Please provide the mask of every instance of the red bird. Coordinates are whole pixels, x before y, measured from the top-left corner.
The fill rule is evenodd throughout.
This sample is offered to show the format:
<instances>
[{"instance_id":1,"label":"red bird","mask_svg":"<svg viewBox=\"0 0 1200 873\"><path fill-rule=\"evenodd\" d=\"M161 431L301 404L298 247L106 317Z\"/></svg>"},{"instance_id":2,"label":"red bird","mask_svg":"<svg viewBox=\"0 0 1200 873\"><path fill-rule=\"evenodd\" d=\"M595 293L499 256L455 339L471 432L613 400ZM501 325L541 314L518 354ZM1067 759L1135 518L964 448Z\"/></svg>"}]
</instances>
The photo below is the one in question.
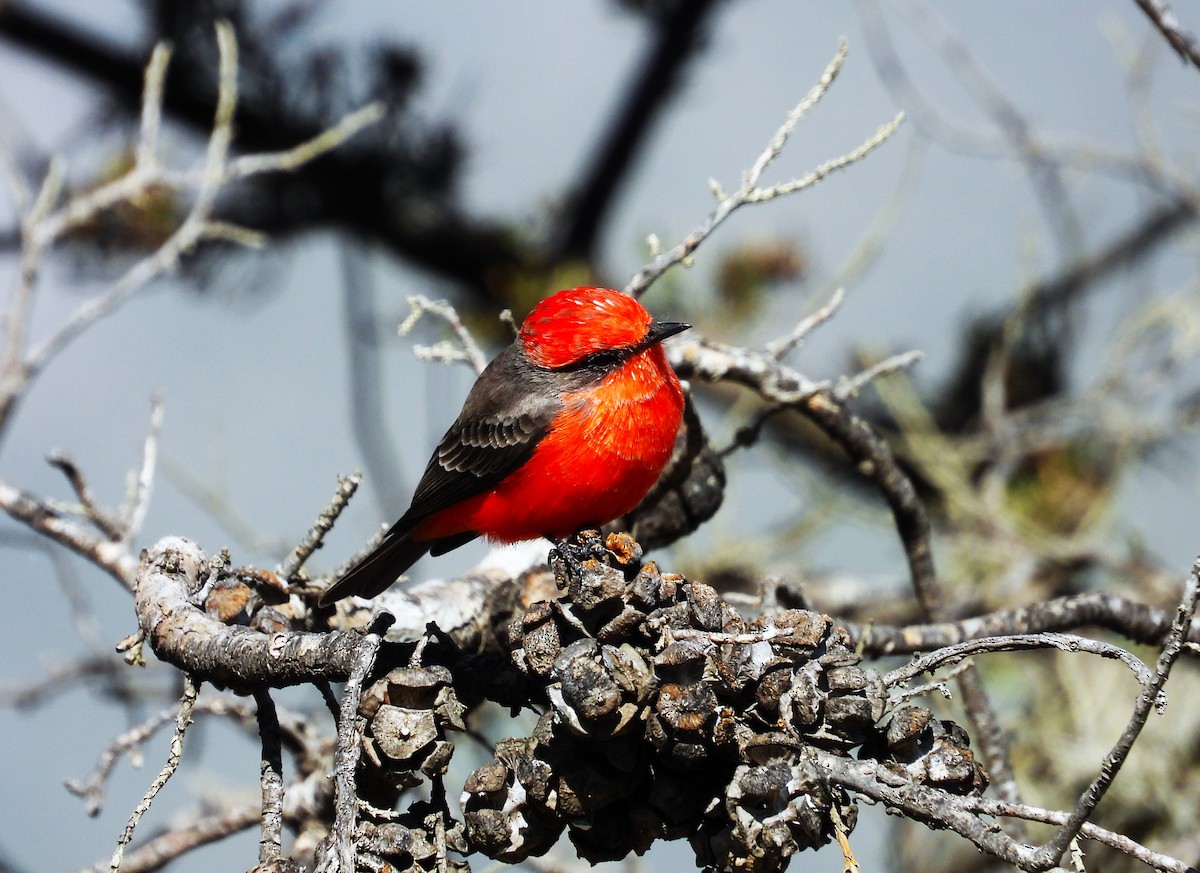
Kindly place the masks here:
<instances>
[{"instance_id":1,"label":"red bird","mask_svg":"<svg viewBox=\"0 0 1200 873\"><path fill-rule=\"evenodd\" d=\"M585 287L560 291L540 303L524 321L516 339L487 366L470 391L459 416L442 439L418 485L410 507L387 533L380 545L320 597L323 606L351 594L374 598L426 553L440 555L483 535L494 542L513 542L547 536L562 538L584 528L598 527L633 510L656 481L671 455L685 405L681 384L666 359L661 341L688 328L688 324L656 321L634 298L613 290Z\"/></svg>"}]
</instances>

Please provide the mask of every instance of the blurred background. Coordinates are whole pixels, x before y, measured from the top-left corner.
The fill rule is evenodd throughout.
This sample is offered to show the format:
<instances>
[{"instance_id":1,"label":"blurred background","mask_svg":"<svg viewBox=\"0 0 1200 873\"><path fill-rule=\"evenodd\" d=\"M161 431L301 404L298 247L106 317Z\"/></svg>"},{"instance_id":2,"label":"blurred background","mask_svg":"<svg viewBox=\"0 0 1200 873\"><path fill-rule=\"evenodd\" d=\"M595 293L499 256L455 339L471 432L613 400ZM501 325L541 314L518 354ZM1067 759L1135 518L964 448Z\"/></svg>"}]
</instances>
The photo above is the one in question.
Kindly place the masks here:
<instances>
[{"instance_id":1,"label":"blurred background","mask_svg":"<svg viewBox=\"0 0 1200 873\"><path fill-rule=\"evenodd\" d=\"M445 325L427 317L409 337L396 335L412 294L450 299L490 354L508 340L500 309L522 315L551 290L585 283L622 287L649 258L648 234L672 246L713 210L710 178L732 190L847 37L850 59L830 91L805 119L763 182L785 182L853 149L901 110L908 115L898 134L867 158L797 196L743 209L645 296L649 308L724 342L755 346L781 334L844 285L847 302L789 361L811 379L835 379L894 351L922 350L920 365L864 394L857 408L891 436L938 518L937 552L956 613L1111 586L1165 604L1198 550L1194 424L1200 340L1197 155L1200 71L1181 63L1133 0L799 3L792 0L594 0L588 3L149 2L29 0L0 5L0 148L6 176L36 190L52 155L64 159L71 191L115 177L131 161L143 66L157 40L173 42L162 153L169 165L189 168L202 158L215 92L214 18L234 22L242 61L235 149L249 153L291 147L373 99L386 105L383 121L306 169L226 188L217 215L269 235L261 250L213 243L73 342L31 385L3 431L0 479L43 496L71 500L65 480L43 460L52 448L72 455L103 505L119 506L139 459L155 391L166 399L160 471L138 548L169 534L191 537L210 553L228 545L237 563L271 566L305 533L342 474L361 468L367 479L312 568L329 572L397 514L474 378L468 367L418 361L412 348L449 338ZM115 735L175 698L167 669L46 680L48 674L105 659L135 624L129 596L96 570L6 521L0 528L0 736L7 799L0 817L0 871L78 869L107 858L128 814L165 757L166 735L147 745L145 769L117 763L102 814L90 819L62 782L83 777ZM778 417L751 444L728 452L726 501L714 520L658 558L664 566L734 586L769 575L790 581L818 607L848 617L912 620L904 561L884 506L796 422ZM45 337L167 236L188 204L165 189L82 227L43 262L28 332ZM995 680L1006 724L1024 724L1045 700L1068 701L1014 756L1041 778L1034 801L1062 807L1116 734L1081 695L1107 681L1050 667L1037 692L997 662ZM258 747L237 726L210 721L188 738L198 749L143 823L143 837L199 804L257 792ZM1158 776L1128 779L1129 831L1199 849L1153 800L1155 777L1194 799L1196 731L1172 721ZM713 445L724 450L762 410L753 399L724 388L700 392L701 414ZM0 193L0 276L14 288L21 250L19 200ZM853 835L862 859L900 861L906 849L878 814ZM249 833L171 869L246 867L257 835ZM481 543L415 567L417 578L463 572L488 551ZM1045 752L1050 730L1078 747L1073 761ZM645 863L691 864L686 846L669 846ZM837 851L823 854L811 869L841 869Z\"/></svg>"}]
</instances>

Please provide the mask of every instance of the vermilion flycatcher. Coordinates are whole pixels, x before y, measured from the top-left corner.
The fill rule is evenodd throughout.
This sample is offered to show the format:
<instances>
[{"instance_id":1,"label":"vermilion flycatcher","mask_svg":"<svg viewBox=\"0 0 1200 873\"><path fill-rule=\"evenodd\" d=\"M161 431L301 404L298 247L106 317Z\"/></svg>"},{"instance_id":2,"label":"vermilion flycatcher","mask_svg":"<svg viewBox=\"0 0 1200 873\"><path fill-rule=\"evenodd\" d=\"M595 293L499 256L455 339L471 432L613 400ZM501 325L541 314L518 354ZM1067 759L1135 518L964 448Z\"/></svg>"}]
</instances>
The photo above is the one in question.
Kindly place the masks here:
<instances>
[{"instance_id":1,"label":"vermilion flycatcher","mask_svg":"<svg viewBox=\"0 0 1200 873\"><path fill-rule=\"evenodd\" d=\"M561 538L587 527L598 527L633 510L656 481L671 456L682 417L684 399L680 382L666 360L661 341L690 327L684 323L656 322L634 298L610 289L583 287L558 292L540 303L524 321L516 339L488 365L473 386L458 417L442 439L418 485L410 507L387 533L381 544L321 596L323 605L353 594L371 598L388 587L426 552L439 556L482 535L496 542L513 542L547 536Z\"/></svg>"}]
</instances>

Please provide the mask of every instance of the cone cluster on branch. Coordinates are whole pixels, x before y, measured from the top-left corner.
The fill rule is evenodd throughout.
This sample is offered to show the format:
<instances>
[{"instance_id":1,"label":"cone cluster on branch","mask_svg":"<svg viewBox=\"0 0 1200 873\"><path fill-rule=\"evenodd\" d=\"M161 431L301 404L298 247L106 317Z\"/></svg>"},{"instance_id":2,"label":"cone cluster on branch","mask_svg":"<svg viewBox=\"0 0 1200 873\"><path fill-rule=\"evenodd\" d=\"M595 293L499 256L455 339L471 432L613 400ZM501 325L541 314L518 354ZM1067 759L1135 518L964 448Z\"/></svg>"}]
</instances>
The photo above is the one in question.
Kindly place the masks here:
<instances>
[{"instance_id":1,"label":"cone cluster on branch","mask_svg":"<svg viewBox=\"0 0 1200 873\"><path fill-rule=\"evenodd\" d=\"M466 706L459 702L448 668L436 666L395 667L369 686L361 696L358 714L366 723L362 736L363 761L359 771L359 794L383 795L378 802L391 807L398 792L431 780L438 791L454 750L446 731L465 731ZM444 803L422 802L413 803L403 814L391 814L388 819L373 822L368 814L362 815L357 835L359 849L381 863L380 869L415 871L437 870L442 863L448 869L469 870L465 863L447 861L446 850L465 854L469 851L462 825L447 814Z\"/></svg>"},{"instance_id":2,"label":"cone cluster on branch","mask_svg":"<svg viewBox=\"0 0 1200 873\"><path fill-rule=\"evenodd\" d=\"M701 866L724 870L782 870L792 854L827 843L835 834L835 818L849 831L857 813L847 794L823 776L814 750L846 754L857 747L907 778L958 792L980 792L987 782L961 729L916 707L905 707L884 723L887 695L878 672L862 667L844 632L825 616L795 609L748 622L707 585L660 572L653 562L641 566L641 547L626 535L584 532L552 554L552 566L564 595L560 601L535 603L510 628L512 655L517 667L544 686L548 704L532 736L500 741L493 760L467 779L462 801L470 845L488 856L510 862L547 851L566 828L581 857L594 862L644 852L654 840L689 837Z\"/></svg>"},{"instance_id":3,"label":"cone cluster on branch","mask_svg":"<svg viewBox=\"0 0 1200 873\"><path fill-rule=\"evenodd\" d=\"M709 442L689 393L685 404L683 420L670 461L657 482L631 513L607 526L606 531L635 531L639 542L646 548L655 549L672 543L691 533L715 514L723 502L726 480L722 457Z\"/></svg>"},{"instance_id":4,"label":"cone cluster on branch","mask_svg":"<svg viewBox=\"0 0 1200 873\"><path fill-rule=\"evenodd\" d=\"M436 634L421 642L385 647L358 706L362 753L355 781L361 805L355 837L360 859L400 871L467 868L446 855L478 853L510 863L548 851L566 830L580 857L596 862L644 852L657 839L689 838L699 867L767 873L783 870L793 855L849 833L858 817L852 796L828 776L829 754L873 761L889 785L924 784L957 794L979 794L988 782L961 727L914 705L892 708L880 673L863 666L848 637L827 615L788 609L749 621L708 586L642 563L642 547L626 534L587 531L551 552L551 568L561 598L531 604L508 627L507 671L495 669L498 652L465 653ZM481 694L509 705L532 705L542 713L531 736L500 740L492 761L468 775L461 798L462 822L456 820L446 802L443 781L453 749L450 731L465 731L467 707ZM286 620L278 586L243 569L210 573L204 606L212 617L261 629L263 615ZM428 780L430 797L393 812L405 792ZM479 676L480 657L493 664Z\"/></svg>"}]
</instances>

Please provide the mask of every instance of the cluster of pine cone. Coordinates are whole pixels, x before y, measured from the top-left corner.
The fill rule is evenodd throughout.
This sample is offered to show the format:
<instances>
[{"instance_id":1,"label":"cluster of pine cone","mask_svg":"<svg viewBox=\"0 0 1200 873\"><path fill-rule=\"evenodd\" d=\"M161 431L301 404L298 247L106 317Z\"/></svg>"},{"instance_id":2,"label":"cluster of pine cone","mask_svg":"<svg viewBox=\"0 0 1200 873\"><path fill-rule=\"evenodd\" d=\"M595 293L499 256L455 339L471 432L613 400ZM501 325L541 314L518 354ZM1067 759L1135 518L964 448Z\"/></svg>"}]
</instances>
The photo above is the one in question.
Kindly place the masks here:
<instances>
[{"instance_id":1,"label":"cluster of pine cone","mask_svg":"<svg viewBox=\"0 0 1200 873\"><path fill-rule=\"evenodd\" d=\"M547 851L566 828L580 856L594 862L644 852L655 839L689 838L700 866L723 870L767 871L783 869L792 854L828 843L836 826L848 832L857 818L849 795L824 777L814 750L873 757L905 778L962 793L983 791L987 778L974 759L965 732L917 707L906 706L885 719L888 697L878 672L863 668L845 633L826 616L793 609L749 622L706 585L641 564L641 548L628 535L585 532L552 553L552 567L564 596L559 601L534 603L510 628L511 655L520 670L545 689L546 707L532 736L500 741L493 761L469 775L461 801L471 848L498 860L515 861Z\"/></svg>"}]
</instances>

